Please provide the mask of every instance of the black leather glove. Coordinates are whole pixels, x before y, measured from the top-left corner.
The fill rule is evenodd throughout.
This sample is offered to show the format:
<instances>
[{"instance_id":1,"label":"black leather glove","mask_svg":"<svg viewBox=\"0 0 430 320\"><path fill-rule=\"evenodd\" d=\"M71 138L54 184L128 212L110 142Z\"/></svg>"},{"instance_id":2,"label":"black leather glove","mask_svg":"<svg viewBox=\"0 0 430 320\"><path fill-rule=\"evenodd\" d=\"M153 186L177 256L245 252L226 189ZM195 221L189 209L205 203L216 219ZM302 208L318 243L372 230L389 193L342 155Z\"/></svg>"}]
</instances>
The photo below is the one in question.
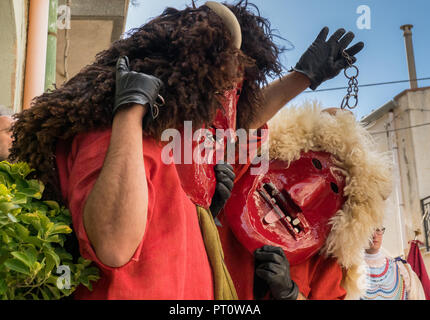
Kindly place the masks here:
<instances>
[{"instance_id":1,"label":"black leather glove","mask_svg":"<svg viewBox=\"0 0 430 320\"><path fill-rule=\"evenodd\" d=\"M350 32L346 33L345 29L339 29L326 41L329 31L329 27L324 27L313 43L302 56L297 64L293 69L294 70L307 76L311 83L310 87L313 91L323 82L333 78L339 74L341 70L348 66L348 61L342 54L344 50L351 58L353 64L357 61L354 55L361 51L364 46L364 42L359 42L346 50L346 48L352 41L355 38L354 33Z\"/></svg>"},{"instance_id":2,"label":"black leather glove","mask_svg":"<svg viewBox=\"0 0 430 320\"><path fill-rule=\"evenodd\" d=\"M217 182L215 192L210 206L210 210L214 218L216 217L227 201L230 198L231 192L233 188L235 176L233 167L229 164L225 163L226 164L219 164L215 165L214 169Z\"/></svg>"},{"instance_id":3,"label":"black leather glove","mask_svg":"<svg viewBox=\"0 0 430 320\"><path fill-rule=\"evenodd\" d=\"M163 86L163 82L159 79L153 76L138 72L130 71L129 66L129 60L127 56L123 56L118 59L116 67L116 79L115 100L112 112L113 117L121 106L129 104L139 104L143 106L149 104L150 110L143 119L144 127L158 115L157 97L159 100L159 91Z\"/></svg>"},{"instance_id":4,"label":"black leather glove","mask_svg":"<svg viewBox=\"0 0 430 320\"><path fill-rule=\"evenodd\" d=\"M278 247L270 246L266 245L259 249L255 250L254 254L255 262L254 293L255 299L263 299L269 289L273 298L279 300L297 300L299 291L297 286L290 276L290 268L289 263L282 249Z\"/></svg>"}]
</instances>

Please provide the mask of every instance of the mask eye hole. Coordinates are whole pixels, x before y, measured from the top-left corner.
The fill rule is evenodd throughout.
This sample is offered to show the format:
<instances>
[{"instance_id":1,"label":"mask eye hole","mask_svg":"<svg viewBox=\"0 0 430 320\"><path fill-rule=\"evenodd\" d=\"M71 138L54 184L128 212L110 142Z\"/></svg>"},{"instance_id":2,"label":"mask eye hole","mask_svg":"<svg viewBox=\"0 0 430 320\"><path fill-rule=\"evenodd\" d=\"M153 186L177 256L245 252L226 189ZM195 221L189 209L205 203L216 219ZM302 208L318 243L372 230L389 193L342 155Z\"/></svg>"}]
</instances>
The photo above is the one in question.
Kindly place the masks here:
<instances>
[{"instance_id":1,"label":"mask eye hole","mask_svg":"<svg viewBox=\"0 0 430 320\"><path fill-rule=\"evenodd\" d=\"M317 159L313 158L312 161L312 162L315 168L318 168L316 169L320 170L322 169L322 165L320 161Z\"/></svg>"},{"instance_id":2,"label":"mask eye hole","mask_svg":"<svg viewBox=\"0 0 430 320\"><path fill-rule=\"evenodd\" d=\"M335 183L331 182L330 185L333 192L337 194L339 193L339 189L338 187Z\"/></svg>"}]
</instances>

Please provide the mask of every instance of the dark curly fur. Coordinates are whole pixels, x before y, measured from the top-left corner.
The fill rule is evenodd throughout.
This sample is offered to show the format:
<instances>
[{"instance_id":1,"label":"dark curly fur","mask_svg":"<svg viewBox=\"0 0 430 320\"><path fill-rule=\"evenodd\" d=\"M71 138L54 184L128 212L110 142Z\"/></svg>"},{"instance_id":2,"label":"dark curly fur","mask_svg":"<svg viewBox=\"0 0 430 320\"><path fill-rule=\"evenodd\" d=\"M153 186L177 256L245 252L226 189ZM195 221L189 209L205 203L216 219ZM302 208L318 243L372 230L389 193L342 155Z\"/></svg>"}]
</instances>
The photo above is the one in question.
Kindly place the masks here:
<instances>
[{"instance_id":1,"label":"dark curly fur","mask_svg":"<svg viewBox=\"0 0 430 320\"><path fill-rule=\"evenodd\" d=\"M110 127L112 119L111 109L114 101L115 79L115 65L119 56L124 55L129 57L131 70L157 76L164 82L165 88L162 93L167 103L160 111L160 116L145 129L145 135L158 139L165 128L180 128L185 120L192 120L194 127L212 123L217 109L222 107L214 95L232 87L234 81L243 76L245 80L238 108L238 127L246 128L258 112L261 99L261 86L266 83L266 76L280 76L282 69L278 57L282 49L275 46L268 21L259 16L258 9L243 0L234 5L228 5L238 18L242 28L243 41L241 51L233 48L230 35L219 17L205 6L195 9L189 8L179 11L169 7L158 17L141 27L130 32L129 37L114 42L109 49L98 54L93 64L87 66L61 87L38 97L33 100L31 108L16 115L17 120L13 127L13 144L10 157L12 161L26 161L35 170L35 175L47 185L47 196L61 200L55 167L55 151L58 140L71 141L76 134L98 128ZM256 9L256 13L249 11L250 6ZM245 70L243 75L236 70Z\"/></svg>"}]
</instances>

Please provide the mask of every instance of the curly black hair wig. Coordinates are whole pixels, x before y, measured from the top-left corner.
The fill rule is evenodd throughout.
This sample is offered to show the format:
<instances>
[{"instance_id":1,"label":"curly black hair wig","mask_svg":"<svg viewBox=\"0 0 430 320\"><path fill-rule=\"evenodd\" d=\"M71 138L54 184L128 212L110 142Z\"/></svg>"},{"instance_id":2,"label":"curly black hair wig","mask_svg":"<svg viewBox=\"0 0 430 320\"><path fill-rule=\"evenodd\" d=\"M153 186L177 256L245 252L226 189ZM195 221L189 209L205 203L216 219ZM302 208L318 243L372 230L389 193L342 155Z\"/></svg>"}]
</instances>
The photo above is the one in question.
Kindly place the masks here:
<instances>
[{"instance_id":1,"label":"curly black hair wig","mask_svg":"<svg viewBox=\"0 0 430 320\"><path fill-rule=\"evenodd\" d=\"M196 8L188 7L182 10L168 8L159 16L142 26L129 32L126 37L115 42L106 50L99 53L92 64L85 67L76 75L59 88L45 93L33 100L31 108L15 115L16 121L13 127L13 143L10 157L11 161L26 161L35 171L35 175L46 184L50 196L60 200L60 196L55 161L56 144L60 141L71 141L76 134L90 130L110 127L112 123L112 107L114 102L115 82L115 66L119 56L129 56L131 70L153 75L161 79L165 84L162 94L166 102L165 106L161 108L158 118L145 128L144 134L158 140L165 128L180 128L185 120L192 120L194 127L210 124L214 119L217 109L222 107L216 95L232 87L237 80L244 78L242 93L238 105L238 128L247 128L258 112L261 102L261 88L266 82L267 77L280 76L282 71L279 55L283 50L274 43L270 23L260 15L257 7L242 0L233 5L226 4L236 16L242 28L242 45L241 50L234 48L230 34L220 18L206 6Z\"/></svg>"}]
</instances>

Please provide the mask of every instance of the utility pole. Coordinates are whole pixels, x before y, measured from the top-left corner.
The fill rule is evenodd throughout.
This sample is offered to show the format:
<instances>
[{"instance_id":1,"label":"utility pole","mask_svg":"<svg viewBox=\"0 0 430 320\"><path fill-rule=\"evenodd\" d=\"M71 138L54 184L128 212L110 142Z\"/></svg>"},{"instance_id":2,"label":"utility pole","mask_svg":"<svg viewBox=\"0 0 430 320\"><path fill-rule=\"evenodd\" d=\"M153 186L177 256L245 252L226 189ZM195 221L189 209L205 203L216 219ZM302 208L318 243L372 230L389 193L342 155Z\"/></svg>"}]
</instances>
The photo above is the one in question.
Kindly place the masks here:
<instances>
[{"instance_id":1,"label":"utility pole","mask_svg":"<svg viewBox=\"0 0 430 320\"><path fill-rule=\"evenodd\" d=\"M405 43L407 58L408 67L410 84L412 90L413 89L418 88L417 79L416 67L415 62L414 52L412 38L412 33L411 28L412 30L413 26L414 25L408 24L400 26L400 29L403 30L403 35L405 39Z\"/></svg>"}]
</instances>

